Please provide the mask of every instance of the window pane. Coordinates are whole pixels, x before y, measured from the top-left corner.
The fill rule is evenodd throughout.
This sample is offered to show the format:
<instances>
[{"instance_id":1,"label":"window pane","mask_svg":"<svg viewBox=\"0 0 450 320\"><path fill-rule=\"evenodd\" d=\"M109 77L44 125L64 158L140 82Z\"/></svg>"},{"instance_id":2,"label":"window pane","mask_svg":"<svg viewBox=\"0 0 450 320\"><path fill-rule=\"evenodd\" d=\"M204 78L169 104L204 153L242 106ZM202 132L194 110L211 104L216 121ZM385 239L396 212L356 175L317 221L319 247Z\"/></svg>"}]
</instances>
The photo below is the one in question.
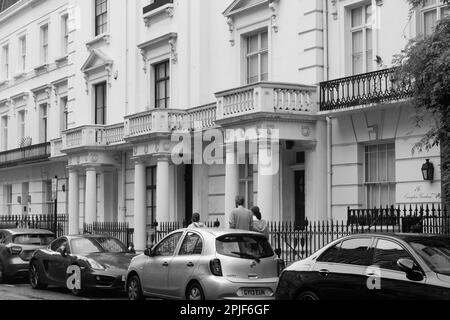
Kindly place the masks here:
<instances>
[{"instance_id":1,"label":"window pane","mask_svg":"<svg viewBox=\"0 0 450 320\"><path fill-rule=\"evenodd\" d=\"M181 246L180 250L179 255L192 255L201 254L202 250L202 241L199 235L198 235L194 233L188 233L185 238Z\"/></svg>"},{"instance_id":2,"label":"window pane","mask_svg":"<svg viewBox=\"0 0 450 320\"><path fill-rule=\"evenodd\" d=\"M255 55L248 58L248 75L249 81L250 83L257 82L258 80L258 57L259 56Z\"/></svg>"},{"instance_id":3,"label":"window pane","mask_svg":"<svg viewBox=\"0 0 450 320\"><path fill-rule=\"evenodd\" d=\"M268 34L269 33L265 32L261 34L261 48L262 50L267 49L268 49Z\"/></svg>"},{"instance_id":4,"label":"window pane","mask_svg":"<svg viewBox=\"0 0 450 320\"><path fill-rule=\"evenodd\" d=\"M441 19L445 17L446 17L450 16L450 6L446 6L442 8L441 11Z\"/></svg>"},{"instance_id":5,"label":"window pane","mask_svg":"<svg viewBox=\"0 0 450 320\"><path fill-rule=\"evenodd\" d=\"M363 62L362 58L363 58L362 52L363 48L363 34L362 30L357 32L353 32L352 35L352 45L353 67L353 74L359 74L363 72Z\"/></svg>"},{"instance_id":6,"label":"window pane","mask_svg":"<svg viewBox=\"0 0 450 320\"><path fill-rule=\"evenodd\" d=\"M372 18L373 18L372 7L373 6L369 5L365 7L365 15L366 15L365 17L366 25L371 25L373 23Z\"/></svg>"},{"instance_id":7,"label":"window pane","mask_svg":"<svg viewBox=\"0 0 450 320\"><path fill-rule=\"evenodd\" d=\"M432 34L434 30L435 24L436 26L437 15L436 10L432 10L424 13L424 34L427 36Z\"/></svg>"},{"instance_id":8,"label":"window pane","mask_svg":"<svg viewBox=\"0 0 450 320\"><path fill-rule=\"evenodd\" d=\"M369 250L372 240L371 238L361 238L357 239L353 239L347 240L343 242L340 248L339 253L338 263L364 266L368 266L372 265L372 250Z\"/></svg>"},{"instance_id":9,"label":"window pane","mask_svg":"<svg viewBox=\"0 0 450 320\"><path fill-rule=\"evenodd\" d=\"M356 27L361 26L363 22L362 19L362 7L354 9L353 9L351 13L352 23L352 27Z\"/></svg>"},{"instance_id":10,"label":"window pane","mask_svg":"<svg viewBox=\"0 0 450 320\"><path fill-rule=\"evenodd\" d=\"M373 70L373 54L372 35L372 30L370 29L366 29L366 66L367 72L369 72Z\"/></svg>"},{"instance_id":11,"label":"window pane","mask_svg":"<svg viewBox=\"0 0 450 320\"><path fill-rule=\"evenodd\" d=\"M264 81L268 80L268 59L268 53L264 53L262 54L261 55L261 80Z\"/></svg>"},{"instance_id":12,"label":"window pane","mask_svg":"<svg viewBox=\"0 0 450 320\"><path fill-rule=\"evenodd\" d=\"M385 240L378 240L374 253L374 264L381 268L386 269L392 270L401 271L397 265L397 261L402 258L411 259L410 255L399 245L393 242Z\"/></svg>"},{"instance_id":13,"label":"window pane","mask_svg":"<svg viewBox=\"0 0 450 320\"><path fill-rule=\"evenodd\" d=\"M247 52L249 53L253 53L258 51L258 35L254 35L247 38L247 47L248 45Z\"/></svg>"}]
</instances>

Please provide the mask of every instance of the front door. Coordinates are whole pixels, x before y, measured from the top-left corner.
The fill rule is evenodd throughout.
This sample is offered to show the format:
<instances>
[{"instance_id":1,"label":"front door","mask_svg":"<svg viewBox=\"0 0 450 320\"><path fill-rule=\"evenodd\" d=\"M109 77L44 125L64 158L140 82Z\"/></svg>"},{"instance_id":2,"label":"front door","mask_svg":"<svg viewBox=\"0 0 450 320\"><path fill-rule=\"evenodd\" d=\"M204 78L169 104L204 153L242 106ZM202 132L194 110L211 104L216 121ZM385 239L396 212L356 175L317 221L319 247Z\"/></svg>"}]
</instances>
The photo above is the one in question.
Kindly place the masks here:
<instances>
[{"instance_id":1,"label":"front door","mask_svg":"<svg viewBox=\"0 0 450 320\"><path fill-rule=\"evenodd\" d=\"M306 218L305 209L305 170L295 171L295 222L296 226L303 226L305 222Z\"/></svg>"},{"instance_id":2,"label":"front door","mask_svg":"<svg viewBox=\"0 0 450 320\"><path fill-rule=\"evenodd\" d=\"M193 190L192 186L193 182L193 169L192 165L185 165L185 201L185 219L186 225L189 225L192 221L193 205L192 201L193 195Z\"/></svg>"}]
</instances>

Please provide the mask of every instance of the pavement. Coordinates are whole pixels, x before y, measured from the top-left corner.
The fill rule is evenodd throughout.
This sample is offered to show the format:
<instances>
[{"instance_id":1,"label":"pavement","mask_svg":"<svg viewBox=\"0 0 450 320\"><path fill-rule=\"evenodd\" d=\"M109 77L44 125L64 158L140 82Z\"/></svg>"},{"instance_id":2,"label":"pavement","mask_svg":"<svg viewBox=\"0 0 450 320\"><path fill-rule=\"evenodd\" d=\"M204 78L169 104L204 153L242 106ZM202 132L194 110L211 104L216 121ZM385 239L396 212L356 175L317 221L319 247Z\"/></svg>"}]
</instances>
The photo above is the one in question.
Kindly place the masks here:
<instances>
[{"instance_id":1,"label":"pavement","mask_svg":"<svg viewBox=\"0 0 450 320\"><path fill-rule=\"evenodd\" d=\"M13 300L127 300L126 294L118 292L98 292L90 293L82 297L78 297L71 294L68 290L64 288L50 287L45 290L35 290L31 288L29 284L17 283L10 284L0 284L0 301Z\"/></svg>"}]
</instances>

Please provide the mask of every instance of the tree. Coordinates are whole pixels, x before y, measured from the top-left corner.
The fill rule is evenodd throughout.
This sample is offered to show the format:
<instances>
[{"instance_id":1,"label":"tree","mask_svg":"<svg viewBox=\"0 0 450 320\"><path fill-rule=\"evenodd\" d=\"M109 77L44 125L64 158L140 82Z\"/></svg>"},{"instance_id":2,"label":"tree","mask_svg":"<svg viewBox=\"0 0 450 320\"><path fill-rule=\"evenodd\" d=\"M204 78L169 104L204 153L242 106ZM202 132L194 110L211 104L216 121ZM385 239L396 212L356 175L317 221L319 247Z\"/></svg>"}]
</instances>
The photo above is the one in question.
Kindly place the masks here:
<instances>
[{"instance_id":1,"label":"tree","mask_svg":"<svg viewBox=\"0 0 450 320\"><path fill-rule=\"evenodd\" d=\"M439 20L433 33L427 37L419 37L411 41L403 51L395 57L394 64L397 68L396 77L400 83L412 85L412 96L411 101L416 111L416 124L420 126L431 117L434 123L421 141L414 146L414 151L428 150L436 146L441 147L442 199L444 205L450 208L450 16ZM411 5L411 16L415 9L425 4L426 0L407 0ZM443 0L444 3L449 4L450 0Z\"/></svg>"}]
</instances>

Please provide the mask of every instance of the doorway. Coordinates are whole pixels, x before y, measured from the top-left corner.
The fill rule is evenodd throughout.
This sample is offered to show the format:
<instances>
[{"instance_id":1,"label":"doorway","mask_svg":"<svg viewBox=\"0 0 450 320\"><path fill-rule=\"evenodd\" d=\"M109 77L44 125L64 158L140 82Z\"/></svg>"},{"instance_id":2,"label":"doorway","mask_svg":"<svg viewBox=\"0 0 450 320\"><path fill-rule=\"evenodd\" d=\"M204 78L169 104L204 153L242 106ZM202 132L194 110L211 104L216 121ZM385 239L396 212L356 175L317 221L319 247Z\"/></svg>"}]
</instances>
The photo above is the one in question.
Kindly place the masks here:
<instances>
[{"instance_id":1,"label":"doorway","mask_svg":"<svg viewBox=\"0 0 450 320\"><path fill-rule=\"evenodd\" d=\"M185 222L186 226L190 224L192 222L193 198L193 166L190 164L186 164L185 167L184 182L185 180Z\"/></svg>"},{"instance_id":2,"label":"doorway","mask_svg":"<svg viewBox=\"0 0 450 320\"><path fill-rule=\"evenodd\" d=\"M295 172L295 210L295 225L297 228L300 227L305 226L306 220L306 210L305 202L306 198L305 193L305 170L299 170Z\"/></svg>"}]
</instances>

